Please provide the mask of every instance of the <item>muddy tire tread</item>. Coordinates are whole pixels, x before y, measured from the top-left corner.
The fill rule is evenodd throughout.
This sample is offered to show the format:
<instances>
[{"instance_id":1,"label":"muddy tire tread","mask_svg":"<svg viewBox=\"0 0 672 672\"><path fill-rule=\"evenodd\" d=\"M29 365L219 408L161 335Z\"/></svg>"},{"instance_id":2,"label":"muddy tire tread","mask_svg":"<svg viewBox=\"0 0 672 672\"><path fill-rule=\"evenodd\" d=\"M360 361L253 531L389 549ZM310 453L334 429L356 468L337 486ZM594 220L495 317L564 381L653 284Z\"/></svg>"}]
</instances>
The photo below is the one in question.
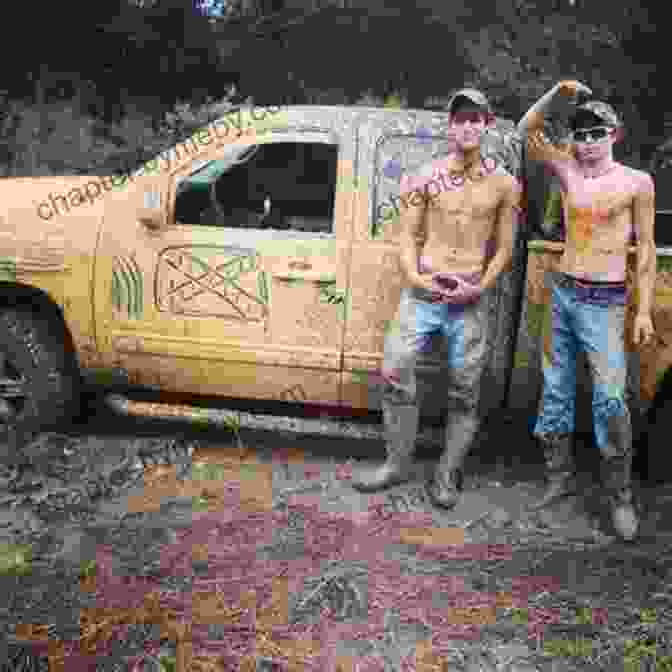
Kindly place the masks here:
<instances>
[{"instance_id":1,"label":"muddy tire tread","mask_svg":"<svg viewBox=\"0 0 672 672\"><path fill-rule=\"evenodd\" d=\"M21 449L42 431L68 423L77 412L81 394L81 380L76 360L66 347L63 327L51 318L28 308L0 308L0 351L7 353L9 360L16 364L27 380L30 396L26 403L27 407L14 424L10 423L1 431L5 436L0 436L8 445L10 459L20 456Z\"/></svg>"}]
</instances>

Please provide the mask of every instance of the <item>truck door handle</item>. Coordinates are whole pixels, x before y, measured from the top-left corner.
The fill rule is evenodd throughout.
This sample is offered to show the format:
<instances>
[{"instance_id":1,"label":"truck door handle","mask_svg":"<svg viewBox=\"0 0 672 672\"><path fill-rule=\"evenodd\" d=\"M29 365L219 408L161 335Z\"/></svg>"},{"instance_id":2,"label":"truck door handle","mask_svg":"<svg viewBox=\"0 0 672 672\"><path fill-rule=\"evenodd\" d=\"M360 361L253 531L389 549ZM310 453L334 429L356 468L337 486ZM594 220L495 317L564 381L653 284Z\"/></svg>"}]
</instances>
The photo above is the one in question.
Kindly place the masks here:
<instances>
[{"instance_id":1,"label":"truck door handle","mask_svg":"<svg viewBox=\"0 0 672 672\"><path fill-rule=\"evenodd\" d=\"M312 269L312 264L308 262L301 260L295 260L289 262L288 267L292 270L299 270L303 271Z\"/></svg>"},{"instance_id":2,"label":"truck door handle","mask_svg":"<svg viewBox=\"0 0 672 672\"><path fill-rule=\"evenodd\" d=\"M280 270L271 272L272 277L281 281L288 281L299 280L321 284L324 283L332 283L336 281L336 273L333 271L323 271L315 270L304 272L295 271L295 273L290 270L283 271Z\"/></svg>"}]
</instances>

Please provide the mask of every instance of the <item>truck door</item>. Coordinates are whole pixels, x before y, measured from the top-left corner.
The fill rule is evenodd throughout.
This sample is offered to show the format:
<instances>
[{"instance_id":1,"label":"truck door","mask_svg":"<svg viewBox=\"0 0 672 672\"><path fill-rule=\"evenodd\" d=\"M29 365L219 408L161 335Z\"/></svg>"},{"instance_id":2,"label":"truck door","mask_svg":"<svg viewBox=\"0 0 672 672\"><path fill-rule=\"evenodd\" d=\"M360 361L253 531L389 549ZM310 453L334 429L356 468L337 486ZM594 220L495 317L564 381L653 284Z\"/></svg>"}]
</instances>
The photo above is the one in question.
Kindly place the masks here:
<instances>
[{"instance_id":1,"label":"truck door","mask_svg":"<svg viewBox=\"0 0 672 672\"><path fill-rule=\"evenodd\" d=\"M392 116L388 113L362 123L358 129L358 182L354 224L350 282L351 288L349 316L344 344L344 368L343 403L354 408L377 409L380 404L379 372L382 366L385 332L394 327L402 281L398 250L400 204L398 199L400 177L407 172L414 173L424 164L450 151L450 142L446 135L447 115L431 112L410 112ZM508 273L488 299L490 303L489 339L493 356L485 374L488 380L484 385L486 410L503 403L506 387L506 366L513 355L514 331L512 304L522 279L518 273ZM421 401L426 400L422 415L439 418L446 409L436 406L436 400L444 395L431 395L432 388L442 384L443 339L437 339L431 350L418 358L418 393ZM515 174L519 175L520 147L513 144L513 124L497 121L508 129L510 140L502 130L494 131L487 139L484 151Z\"/></svg>"},{"instance_id":2,"label":"truck door","mask_svg":"<svg viewBox=\"0 0 672 672\"><path fill-rule=\"evenodd\" d=\"M103 310L109 347L115 355L115 364L129 372L131 382L156 389L207 395L337 404L342 354L343 321L338 300L346 283L345 258L339 244L348 237L340 229L346 222L337 199L340 135L328 127L322 130L312 125L310 130L273 131L246 142L245 138L201 154L192 162L171 175L167 191L166 226L156 233L131 220L106 221L101 249L110 250L110 263L100 267L102 295L110 297Z\"/></svg>"}]
</instances>

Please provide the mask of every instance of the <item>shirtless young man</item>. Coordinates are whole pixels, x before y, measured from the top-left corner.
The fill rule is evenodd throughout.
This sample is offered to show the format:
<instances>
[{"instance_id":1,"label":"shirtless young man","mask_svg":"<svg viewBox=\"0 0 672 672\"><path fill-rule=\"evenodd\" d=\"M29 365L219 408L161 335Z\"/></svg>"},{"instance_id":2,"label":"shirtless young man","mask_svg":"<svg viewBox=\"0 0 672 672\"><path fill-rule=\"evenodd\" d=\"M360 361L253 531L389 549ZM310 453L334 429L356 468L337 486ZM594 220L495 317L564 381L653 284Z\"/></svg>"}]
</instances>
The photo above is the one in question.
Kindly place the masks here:
<instances>
[{"instance_id":1,"label":"shirtless young man","mask_svg":"<svg viewBox=\"0 0 672 672\"><path fill-rule=\"evenodd\" d=\"M545 344L543 358L544 385L540 411L534 432L544 449L549 484L545 494L533 508L540 509L575 491L571 441L574 426L576 353L580 349L587 353L593 381L593 418L596 441L602 456L603 479L608 491L613 524L620 537L630 540L637 534L638 520L632 500L631 482L632 442L630 417L625 398L626 366L624 336L626 259L631 233L636 234L638 247L637 276L639 303L634 323L633 338L635 345L649 340L654 333L649 310L656 269L656 252L653 236L654 214L654 187L650 175L613 161L613 146L622 135L621 122L610 105L592 100L576 108L570 122L573 143L563 151L549 143L543 135L544 115L554 100L592 93L577 81L562 81L546 93L525 115L519 124L519 131L526 136L530 157L541 161L559 178L566 226L565 249L557 272L547 279L552 291L551 341Z\"/></svg>"},{"instance_id":2,"label":"shirtless young man","mask_svg":"<svg viewBox=\"0 0 672 672\"><path fill-rule=\"evenodd\" d=\"M386 436L387 460L381 467L352 479L357 490L370 492L409 480L419 415L416 394L415 366L417 353L428 344L429 337L438 332L446 339L452 380L449 388L435 393L447 395L457 407L446 429L443 455L426 491L435 505L451 509L457 503L461 486L461 465L479 428L478 408L480 380L486 358L486 302L481 300L482 293L494 287L499 276L512 259L514 212L520 197L517 181L502 168L493 168L481 157L481 137L494 118L484 94L472 89L462 89L452 96L448 104L450 131L455 143L455 151L424 166L416 177L405 175L401 183L401 195L413 193L403 213L400 258L406 281L401 295L398 331L388 336L383 367L383 417ZM489 240L496 237L497 249L488 264Z\"/></svg>"}]
</instances>

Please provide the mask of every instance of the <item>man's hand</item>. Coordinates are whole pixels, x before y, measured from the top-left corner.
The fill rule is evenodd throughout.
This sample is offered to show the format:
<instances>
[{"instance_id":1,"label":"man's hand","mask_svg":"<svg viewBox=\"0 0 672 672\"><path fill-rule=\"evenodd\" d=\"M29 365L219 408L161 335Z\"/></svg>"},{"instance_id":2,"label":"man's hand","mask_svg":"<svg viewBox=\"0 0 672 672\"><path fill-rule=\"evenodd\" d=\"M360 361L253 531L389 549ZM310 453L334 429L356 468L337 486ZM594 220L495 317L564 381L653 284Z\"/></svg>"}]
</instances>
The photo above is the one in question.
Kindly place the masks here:
<instances>
[{"instance_id":1,"label":"man's hand","mask_svg":"<svg viewBox=\"0 0 672 672\"><path fill-rule=\"evenodd\" d=\"M655 332L650 315L646 314L637 314L635 317L633 327L633 343L636 345L648 345L652 340Z\"/></svg>"},{"instance_id":2,"label":"man's hand","mask_svg":"<svg viewBox=\"0 0 672 672\"><path fill-rule=\"evenodd\" d=\"M435 299L439 299L440 297L437 291L437 288L433 280L433 276L430 274L426 274L414 273L409 279L412 286L418 289L424 290L432 294L436 294Z\"/></svg>"},{"instance_id":3,"label":"man's hand","mask_svg":"<svg viewBox=\"0 0 672 672\"><path fill-rule=\"evenodd\" d=\"M588 87L580 82L575 80L561 80L556 86L558 92L567 97L575 97L580 94L584 94L590 96L592 95L592 90Z\"/></svg>"},{"instance_id":4,"label":"man's hand","mask_svg":"<svg viewBox=\"0 0 672 672\"><path fill-rule=\"evenodd\" d=\"M444 275L437 278L435 275L434 285L435 289L440 295L442 303L457 304L462 304L471 303L479 299L484 289L478 284L474 285L463 280L457 276L451 276L448 278Z\"/></svg>"}]
</instances>

